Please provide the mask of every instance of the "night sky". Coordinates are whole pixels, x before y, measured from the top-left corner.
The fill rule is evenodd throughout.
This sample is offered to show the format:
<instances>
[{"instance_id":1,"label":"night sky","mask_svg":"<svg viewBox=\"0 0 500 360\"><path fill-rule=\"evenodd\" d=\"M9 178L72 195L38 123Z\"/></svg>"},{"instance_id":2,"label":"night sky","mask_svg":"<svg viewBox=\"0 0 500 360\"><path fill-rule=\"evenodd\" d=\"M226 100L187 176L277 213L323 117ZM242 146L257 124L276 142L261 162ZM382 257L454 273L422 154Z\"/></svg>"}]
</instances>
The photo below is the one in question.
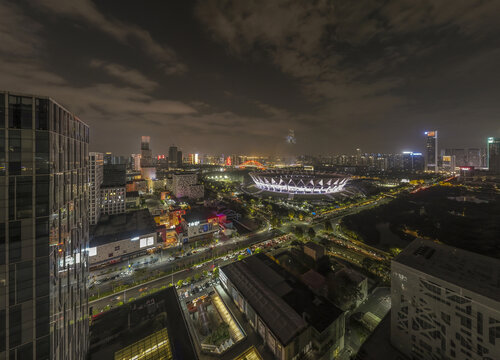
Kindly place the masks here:
<instances>
[{"instance_id":1,"label":"night sky","mask_svg":"<svg viewBox=\"0 0 500 360\"><path fill-rule=\"evenodd\" d=\"M358 147L367 152L422 151L424 146L424 131L438 129L442 147L484 147L488 136L500 136L500 1L429 0L283 1L266 0L260 1L146 1L37 0L35 1L0 1L0 89L51 96L91 126L91 150L127 154L139 152L140 135L150 135L154 153L165 153L173 142L185 152L253 154L278 154L288 151L285 139L289 129L294 129L297 141L294 152L312 154L353 153Z\"/></svg>"}]
</instances>

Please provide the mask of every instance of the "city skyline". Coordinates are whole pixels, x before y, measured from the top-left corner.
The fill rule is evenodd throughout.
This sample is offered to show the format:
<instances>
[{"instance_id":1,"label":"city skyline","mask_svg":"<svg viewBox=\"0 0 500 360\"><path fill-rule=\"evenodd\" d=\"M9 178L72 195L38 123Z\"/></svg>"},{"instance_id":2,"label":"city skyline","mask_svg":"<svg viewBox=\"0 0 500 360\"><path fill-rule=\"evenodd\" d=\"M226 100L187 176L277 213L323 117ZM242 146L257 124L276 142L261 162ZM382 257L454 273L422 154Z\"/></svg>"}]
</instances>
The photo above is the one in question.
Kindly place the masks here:
<instances>
[{"instance_id":1,"label":"city skyline","mask_svg":"<svg viewBox=\"0 0 500 360\"><path fill-rule=\"evenodd\" d=\"M395 153L406 151L423 151L424 130L437 129L440 135L439 148L485 147L487 137L499 137L498 72L494 70L500 54L494 45L500 29L494 14L498 13L498 4L481 2L421 4L405 11L396 0L381 6L372 3L346 4L325 3L305 5L292 2L287 6L254 2L218 6L213 2L184 2L180 4L150 4L139 11L135 2L121 2L119 7L108 4L97 4L88 0L72 4L56 0L45 0L35 4L6 2L0 6L6 20L2 28L6 44L0 53L3 70L2 89L50 96L79 115L91 128L90 150L123 154L138 153L141 135L150 135L154 153L166 153L171 143L191 153L249 153L279 156L287 151L287 133L294 128L296 153L350 153L359 148L366 152ZM272 19L273 27L265 26Z\"/></svg>"}]
</instances>

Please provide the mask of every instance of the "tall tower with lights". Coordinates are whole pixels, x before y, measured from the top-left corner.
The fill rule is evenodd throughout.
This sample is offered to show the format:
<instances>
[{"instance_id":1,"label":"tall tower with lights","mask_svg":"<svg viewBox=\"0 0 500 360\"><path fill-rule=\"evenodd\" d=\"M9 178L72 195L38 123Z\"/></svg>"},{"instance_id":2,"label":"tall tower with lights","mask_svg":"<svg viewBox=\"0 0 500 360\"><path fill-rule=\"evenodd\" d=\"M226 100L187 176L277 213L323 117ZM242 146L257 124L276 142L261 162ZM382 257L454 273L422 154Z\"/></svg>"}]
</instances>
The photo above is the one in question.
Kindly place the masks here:
<instances>
[{"instance_id":1,"label":"tall tower with lights","mask_svg":"<svg viewBox=\"0 0 500 360\"><path fill-rule=\"evenodd\" d=\"M426 139L425 151L426 171L433 171L437 173L439 169L438 168L438 133L437 129L432 131L425 131Z\"/></svg>"}]
</instances>

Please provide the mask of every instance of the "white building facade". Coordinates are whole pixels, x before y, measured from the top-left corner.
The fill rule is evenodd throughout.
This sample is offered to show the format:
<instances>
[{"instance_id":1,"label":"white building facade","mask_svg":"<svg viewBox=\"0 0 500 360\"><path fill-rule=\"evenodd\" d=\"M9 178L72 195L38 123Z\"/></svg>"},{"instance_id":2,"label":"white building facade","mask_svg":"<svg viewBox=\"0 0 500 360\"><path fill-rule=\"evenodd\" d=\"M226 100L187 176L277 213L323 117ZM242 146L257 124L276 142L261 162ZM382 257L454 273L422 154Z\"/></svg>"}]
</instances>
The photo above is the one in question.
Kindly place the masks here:
<instances>
[{"instance_id":1,"label":"white building facade","mask_svg":"<svg viewBox=\"0 0 500 360\"><path fill-rule=\"evenodd\" d=\"M391 276L392 307L391 314L391 343L411 359L456 359L489 360L500 359L500 261L495 259L424 240L417 239L392 261Z\"/></svg>"}]
</instances>

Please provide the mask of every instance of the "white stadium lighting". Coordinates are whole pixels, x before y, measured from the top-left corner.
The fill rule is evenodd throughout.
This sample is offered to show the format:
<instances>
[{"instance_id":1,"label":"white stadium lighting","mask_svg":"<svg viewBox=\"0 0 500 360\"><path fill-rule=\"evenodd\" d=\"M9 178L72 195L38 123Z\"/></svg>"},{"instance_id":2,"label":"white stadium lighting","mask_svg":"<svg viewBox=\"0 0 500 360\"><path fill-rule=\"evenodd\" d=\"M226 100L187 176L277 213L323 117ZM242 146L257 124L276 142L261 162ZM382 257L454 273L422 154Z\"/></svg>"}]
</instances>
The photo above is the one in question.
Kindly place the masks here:
<instances>
[{"instance_id":1,"label":"white stadium lighting","mask_svg":"<svg viewBox=\"0 0 500 360\"><path fill-rule=\"evenodd\" d=\"M253 172L249 174L258 188L267 191L291 194L315 194L322 195L336 193L341 191L347 183L349 179L348 177L336 174L320 172L291 172L269 171L263 172Z\"/></svg>"}]
</instances>

